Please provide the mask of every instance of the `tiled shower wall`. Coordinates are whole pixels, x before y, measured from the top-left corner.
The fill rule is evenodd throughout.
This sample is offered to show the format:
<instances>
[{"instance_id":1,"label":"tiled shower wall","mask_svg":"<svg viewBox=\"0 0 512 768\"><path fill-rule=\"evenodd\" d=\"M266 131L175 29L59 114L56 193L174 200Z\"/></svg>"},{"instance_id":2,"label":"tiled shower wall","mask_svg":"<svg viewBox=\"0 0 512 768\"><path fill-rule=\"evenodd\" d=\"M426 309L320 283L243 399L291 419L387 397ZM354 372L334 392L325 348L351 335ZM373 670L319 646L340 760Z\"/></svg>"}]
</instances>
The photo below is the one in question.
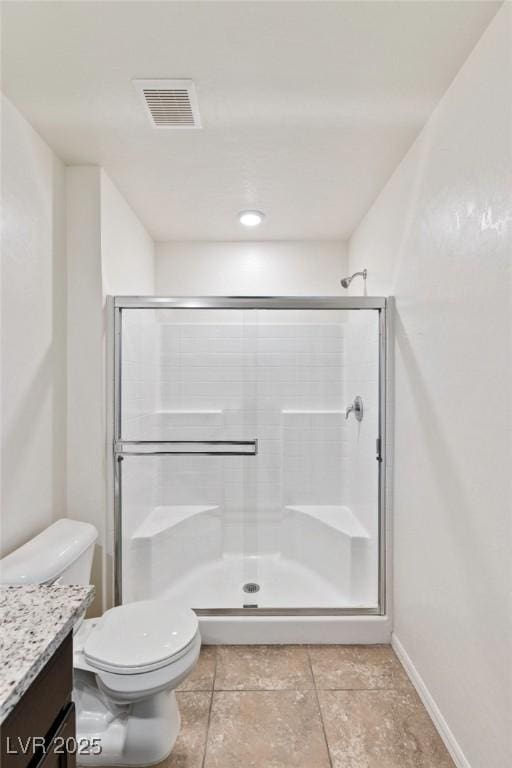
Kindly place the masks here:
<instances>
[{"instance_id":1,"label":"tiled shower wall","mask_svg":"<svg viewBox=\"0 0 512 768\"><path fill-rule=\"evenodd\" d=\"M133 512L137 519L155 505L218 504L228 520L279 519L286 505L334 505L366 503L374 490L374 480L364 476L367 470L376 475L376 468L362 460L366 449L375 463L374 441L370 451L366 433L375 435L369 420L358 426L352 417L346 422L343 409L359 393L366 401L368 419L376 418L375 383L369 361L378 351L367 328L349 320L349 315L371 314L376 327L376 313L300 311L145 310L124 311L123 332L123 369L124 437L134 439L230 440L258 439L258 457L168 457L129 459L133 468L125 467L126 491L140 499ZM347 352L357 365L349 376L352 360L347 360ZM365 486L363 494L354 486L359 482ZM374 515L376 491L372 498ZM372 517L369 506L365 518Z\"/></svg>"}]
</instances>

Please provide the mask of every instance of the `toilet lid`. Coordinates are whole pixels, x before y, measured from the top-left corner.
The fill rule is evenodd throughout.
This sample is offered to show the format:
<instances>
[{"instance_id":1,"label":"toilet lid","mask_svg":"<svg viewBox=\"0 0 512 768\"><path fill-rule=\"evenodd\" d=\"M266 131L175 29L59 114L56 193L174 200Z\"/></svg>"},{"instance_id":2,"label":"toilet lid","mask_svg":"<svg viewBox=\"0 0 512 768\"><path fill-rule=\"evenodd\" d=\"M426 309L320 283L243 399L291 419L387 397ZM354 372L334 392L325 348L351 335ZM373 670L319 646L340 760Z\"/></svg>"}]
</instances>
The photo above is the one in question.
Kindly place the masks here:
<instances>
[{"instance_id":1,"label":"toilet lid","mask_svg":"<svg viewBox=\"0 0 512 768\"><path fill-rule=\"evenodd\" d=\"M198 630L198 619L192 610L174 602L166 600L150 600L131 603L110 609L104 614L87 639L84 646L85 659L90 665L106 671L123 674L142 672L162 667L172 659L181 656L196 637Z\"/></svg>"}]
</instances>

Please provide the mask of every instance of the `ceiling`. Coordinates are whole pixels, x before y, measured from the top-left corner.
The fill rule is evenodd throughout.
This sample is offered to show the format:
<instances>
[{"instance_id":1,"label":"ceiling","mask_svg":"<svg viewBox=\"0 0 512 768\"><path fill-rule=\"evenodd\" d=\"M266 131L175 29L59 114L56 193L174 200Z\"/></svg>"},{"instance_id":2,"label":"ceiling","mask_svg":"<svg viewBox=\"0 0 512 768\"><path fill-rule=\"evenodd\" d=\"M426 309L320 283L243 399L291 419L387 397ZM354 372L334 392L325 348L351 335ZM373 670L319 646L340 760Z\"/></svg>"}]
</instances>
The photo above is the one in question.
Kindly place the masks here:
<instances>
[{"instance_id":1,"label":"ceiling","mask_svg":"<svg viewBox=\"0 0 512 768\"><path fill-rule=\"evenodd\" d=\"M2 2L3 90L56 152L68 164L101 163L156 240L347 239L388 178L499 7L495 2L244 2L11 2ZM202 130L153 129L131 80L137 78L192 78L196 83ZM259 208L267 214L258 230L243 230L235 215L243 208Z\"/></svg>"}]
</instances>

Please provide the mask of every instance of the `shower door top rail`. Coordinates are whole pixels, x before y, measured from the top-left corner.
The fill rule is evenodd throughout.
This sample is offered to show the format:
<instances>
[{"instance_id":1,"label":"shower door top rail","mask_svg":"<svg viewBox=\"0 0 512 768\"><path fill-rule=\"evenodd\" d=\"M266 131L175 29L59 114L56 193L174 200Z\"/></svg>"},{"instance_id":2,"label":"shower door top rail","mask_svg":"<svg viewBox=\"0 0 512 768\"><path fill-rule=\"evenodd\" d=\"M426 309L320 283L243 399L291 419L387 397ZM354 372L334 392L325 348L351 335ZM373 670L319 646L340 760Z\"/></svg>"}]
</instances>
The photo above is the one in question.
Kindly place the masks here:
<instances>
[{"instance_id":1,"label":"shower door top rail","mask_svg":"<svg viewBox=\"0 0 512 768\"><path fill-rule=\"evenodd\" d=\"M184 297L114 296L114 307L120 309L259 309L377 309L385 309L387 302L386 297L360 296L311 296L282 297L278 296L214 297Z\"/></svg>"}]
</instances>

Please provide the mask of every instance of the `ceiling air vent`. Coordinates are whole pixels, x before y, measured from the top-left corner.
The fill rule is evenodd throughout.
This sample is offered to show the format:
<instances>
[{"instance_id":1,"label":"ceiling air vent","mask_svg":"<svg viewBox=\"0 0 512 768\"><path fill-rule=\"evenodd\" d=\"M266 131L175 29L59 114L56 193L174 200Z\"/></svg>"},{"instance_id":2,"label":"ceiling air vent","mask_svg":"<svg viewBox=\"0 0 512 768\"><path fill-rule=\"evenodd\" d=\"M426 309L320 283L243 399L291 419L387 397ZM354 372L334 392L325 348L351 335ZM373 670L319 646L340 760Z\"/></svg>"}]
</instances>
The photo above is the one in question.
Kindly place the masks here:
<instances>
[{"instance_id":1,"label":"ceiling air vent","mask_svg":"<svg viewBox=\"0 0 512 768\"><path fill-rule=\"evenodd\" d=\"M155 80L133 80L134 86L141 95L153 126L159 128L182 129L201 128L195 87L192 80L177 80L157 79Z\"/></svg>"}]
</instances>

